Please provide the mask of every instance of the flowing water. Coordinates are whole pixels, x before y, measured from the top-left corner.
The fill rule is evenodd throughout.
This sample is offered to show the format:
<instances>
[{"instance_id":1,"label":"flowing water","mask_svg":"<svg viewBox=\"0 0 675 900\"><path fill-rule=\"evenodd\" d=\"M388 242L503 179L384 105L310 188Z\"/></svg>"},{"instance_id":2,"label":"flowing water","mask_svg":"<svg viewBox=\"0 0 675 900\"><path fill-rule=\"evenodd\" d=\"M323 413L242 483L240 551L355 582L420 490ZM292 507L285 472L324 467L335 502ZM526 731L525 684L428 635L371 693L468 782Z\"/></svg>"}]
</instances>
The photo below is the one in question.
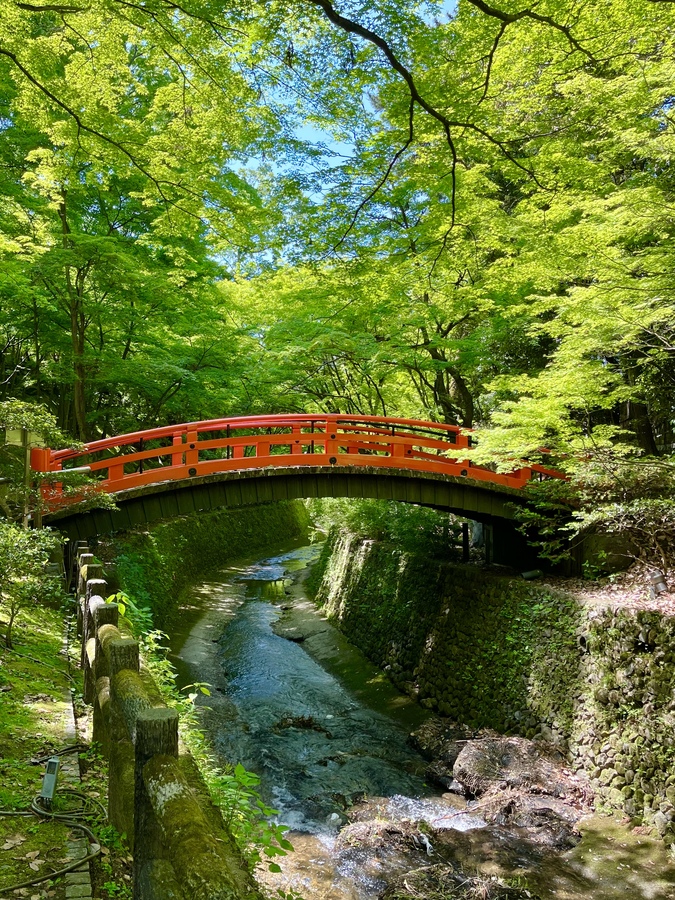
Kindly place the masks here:
<instances>
[{"instance_id":1,"label":"flowing water","mask_svg":"<svg viewBox=\"0 0 675 900\"><path fill-rule=\"evenodd\" d=\"M309 900L320 897L359 900L376 897L395 875L430 863L435 849L415 823L422 819L443 835L442 841L464 867L487 874L532 873L541 896L571 900L590 896L599 900L675 900L675 879L661 882L669 862L660 844L620 831L618 836L593 819L577 849L551 860L514 830L491 828L457 796L441 795L423 780L427 763L407 745L408 733L428 715L391 686L387 679L318 614L302 593L302 573L318 554L318 547L297 547L263 560L245 562L219 571L209 582L194 586L170 645L181 683L210 683L212 695L205 700L203 723L218 758L240 763L260 776L262 797L279 812L279 820L291 827L290 839L297 850L282 862L283 874L262 876L271 887L296 890ZM339 833L355 803L360 824ZM622 847L618 870L611 860Z\"/></svg>"}]
</instances>

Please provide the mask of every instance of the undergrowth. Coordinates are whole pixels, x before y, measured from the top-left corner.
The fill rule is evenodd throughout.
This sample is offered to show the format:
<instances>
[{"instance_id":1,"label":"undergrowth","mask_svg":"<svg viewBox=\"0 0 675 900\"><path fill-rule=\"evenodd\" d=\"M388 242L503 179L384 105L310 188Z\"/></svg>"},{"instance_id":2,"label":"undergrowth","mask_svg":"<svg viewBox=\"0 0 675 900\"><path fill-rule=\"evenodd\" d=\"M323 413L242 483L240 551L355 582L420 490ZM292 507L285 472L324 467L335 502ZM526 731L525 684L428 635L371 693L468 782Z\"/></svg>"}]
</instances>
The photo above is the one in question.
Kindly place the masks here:
<instances>
[{"instance_id":1,"label":"undergrowth","mask_svg":"<svg viewBox=\"0 0 675 900\"><path fill-rule=\"evenodd\" d=\"M24 610L15 628L14 649L0 648L0 812L24 812L40 789L47 757L73 743L66 735L72 691L75 698L81 697L81 673L74 660L75 646L70 649L70 664L62 652L64 609L46 605L42 597L41 602ZM34 816L0 815L0 899L9 898L11 886L57 871L62 867L70 828L64 822L40 821ZM98 802L102 801L100 784L105 783L105 773L101 767L84 776L82 784L65 769L61 767L53 809L59 813L78 808L79 801L63 791L64 787L81 791L88 799L86 821L102 843L102 856L94 862L93 873L101 888L100 896L131 900L130 861L127 850L110 840L110 829L105 824ZM52 900L66 900L64 879L57 877L10 894ZM92 749L79 757L88 760L96 754ZM106 882L111 890L105 893Z\"/></svg>"},{"instance_id":2,"label":"undergrowth","mask_svg":"<svg viewBox=\"0 0 675 900\"><path fill-rule=\"evenodd\" d=\"M409 871L381 895L383 900L541 900L538 896L519 883L519 879L504 879L497 876L469 876L456 870L451 866L436 864Z\"/></svg>"}]
</instances>

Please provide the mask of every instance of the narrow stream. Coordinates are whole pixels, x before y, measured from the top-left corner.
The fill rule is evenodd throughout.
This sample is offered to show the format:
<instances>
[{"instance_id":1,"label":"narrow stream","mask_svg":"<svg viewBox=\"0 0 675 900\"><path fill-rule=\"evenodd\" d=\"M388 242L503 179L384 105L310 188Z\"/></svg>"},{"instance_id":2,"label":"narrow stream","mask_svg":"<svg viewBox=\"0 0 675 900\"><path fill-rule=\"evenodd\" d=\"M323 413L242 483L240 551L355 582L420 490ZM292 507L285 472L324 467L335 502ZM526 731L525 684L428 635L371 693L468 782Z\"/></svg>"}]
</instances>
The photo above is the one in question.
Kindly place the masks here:
<instances>
[{"instance_id":1,"label":"narrow stream","mask_svg":"<svg viewBox=\"0 0 675 900\"><path fill-rule=\"evenodd\" d=\"M407 847L389 839L367 846L341 829L360 807L371 839L375 822L409 823L422 819L462 849L469 867L488 874L504 872L494 865L502 844L513 855L515 871L539 871L537 888L543 897L675 900L675 873L664 889L660 876L670 864L663 849L645 839L636 841L647 861L640 870L622 862L625 872L594 876L589 860L601 862L621 845L624 860L632 859L626 832L612 838L607 828L592 822L582 842L561 863L537 857L516 833L487 828L477 812L468 811L463 798L439 792L424 781L427 764L407 743L408 734L429 715L392 686L385 677L318 614L302 592L303 571L318 555L319 547L293 547L265 560L253 560L221 570L211 581L195 586L171 640L172 657L181 683L208 682L212 693L204 702L203 724L218 758L239 763L261 776L261 794L279 813L279 820L290 826L295 851L282 861L282 875L262 874L269 887L297 891L306 899L370 900L378 896L396 875L430 864L433 851L422 831L408 836ZM641 885L632 894L628 882ZM283 613L292 607L290 622Z\"/></svg>"}]
</instances>

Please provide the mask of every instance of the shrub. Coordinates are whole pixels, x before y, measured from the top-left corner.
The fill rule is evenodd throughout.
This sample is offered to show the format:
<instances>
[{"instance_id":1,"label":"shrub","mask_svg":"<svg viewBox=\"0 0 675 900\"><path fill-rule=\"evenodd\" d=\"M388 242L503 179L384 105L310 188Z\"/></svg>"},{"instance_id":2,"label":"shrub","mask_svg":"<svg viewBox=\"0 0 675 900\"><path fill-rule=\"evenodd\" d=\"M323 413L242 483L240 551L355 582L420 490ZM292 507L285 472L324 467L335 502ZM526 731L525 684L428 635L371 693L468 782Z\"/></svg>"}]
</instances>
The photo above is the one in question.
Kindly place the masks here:
<instances>
[{"instance_id":1,"label":"shrub","mask_svg":"<svg viewBox=\"0 0 675 900\"><path fill-rule=\"evenodd\" d=\"M23 608L60 597L62 590L60 577L48 574L46 568L51 553L62 545L62 537L48 530L36 531L27 531L14 524L7 522L0 522L0 607L6 611L9 620L4 623L5 631L4 638L6 647L12 648L12 632L15 621Z\"/></svg>"}]
</instances>

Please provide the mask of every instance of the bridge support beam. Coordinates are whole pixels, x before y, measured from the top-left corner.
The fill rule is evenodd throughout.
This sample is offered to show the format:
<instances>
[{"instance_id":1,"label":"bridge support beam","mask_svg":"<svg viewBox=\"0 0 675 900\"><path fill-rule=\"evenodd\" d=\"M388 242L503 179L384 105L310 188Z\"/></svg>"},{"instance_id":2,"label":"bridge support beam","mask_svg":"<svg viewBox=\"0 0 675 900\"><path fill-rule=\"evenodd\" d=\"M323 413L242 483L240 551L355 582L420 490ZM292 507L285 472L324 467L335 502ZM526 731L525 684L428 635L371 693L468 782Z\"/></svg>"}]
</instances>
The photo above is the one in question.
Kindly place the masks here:
<instances>
[{"instance_id":1,"label":"bridge support beam","mask_svg":"<svg viewBox=\"0 0 675 900\"><path fill-rule=\"evenodd\" d=\"M504 566L521 570L540 568L542 564L535 549L527 543L525 536L519 531L513 522L494 520L484 526L485 563Z\"/></svg>"},{"instance_id":2,"label":"bridge support beam","mask_svg":"<svg viewBox=\"0 0 675 900\"><path fill-rule=\"evenodd\" d=\"M64 509L45 518L46 523L66 533L73 541L94 538L98 535L129 530L153 521L225 507L236 508L304 498L340 497L345 498L394 500L438 509L486 523L512 520L514 505L524 500L518 491L460 477L397 469L368 468L363 466L319 467L299 466L295 467L237 471L162 483L115 494L117 509Z\"/></svg>"}]
</instances>

